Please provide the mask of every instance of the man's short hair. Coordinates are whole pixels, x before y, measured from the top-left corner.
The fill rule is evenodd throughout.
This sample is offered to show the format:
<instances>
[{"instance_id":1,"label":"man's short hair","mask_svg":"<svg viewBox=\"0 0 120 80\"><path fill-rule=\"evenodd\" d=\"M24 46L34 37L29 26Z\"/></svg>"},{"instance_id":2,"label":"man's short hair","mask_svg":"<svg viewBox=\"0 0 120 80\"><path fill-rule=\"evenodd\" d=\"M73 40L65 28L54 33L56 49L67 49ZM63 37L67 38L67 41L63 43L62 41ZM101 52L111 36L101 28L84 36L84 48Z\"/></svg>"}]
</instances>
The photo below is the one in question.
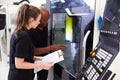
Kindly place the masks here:
<instances>
[{"instance_id":1,"label":"man's short hair","mask_svg":"<svg viewBox=\"0 0 120 80\"><path fill-rule=\"evenodd\" d=\"M50 19L50 14L48 10L46 10L48 9L43 6L40 7L41 13L42 17L41 15L40 25L39 23L38 27L43 27L47 25L48 23L49 17Z\"/></svg>"}]
</instances>

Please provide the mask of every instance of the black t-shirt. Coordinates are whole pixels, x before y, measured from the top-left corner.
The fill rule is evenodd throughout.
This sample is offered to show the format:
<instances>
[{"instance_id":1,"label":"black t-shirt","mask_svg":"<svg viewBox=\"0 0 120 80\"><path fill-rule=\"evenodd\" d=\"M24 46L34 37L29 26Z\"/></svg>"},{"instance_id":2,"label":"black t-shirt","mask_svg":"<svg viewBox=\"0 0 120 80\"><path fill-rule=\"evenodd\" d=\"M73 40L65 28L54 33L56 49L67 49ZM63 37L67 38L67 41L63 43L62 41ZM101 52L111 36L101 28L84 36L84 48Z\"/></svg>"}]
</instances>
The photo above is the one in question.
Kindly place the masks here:
<instances>
[{"instance_id":1,"label":"black t-shirt","mask_svg":"<svg viewBox=\"0 0 120 80\"><path fill-rule=\"evenodd\" d=\"M23 32L19 32L17 38L14 33L11 37L10 46L10 68L8 78L8 80L33 80L34 76L33 69L16 69L15 64L15 57L20 58L24 58L25 60L26 61L32 63L34 63L33 57L34 55L34 47L31 40L28 35L28 32L22 31Z\"/></svg>"},{"instance_id":2,"label":"black t-shirt","mask_svg":"<svg viewBox=\"0 0 120 80\"><path fill-rule=\"evenodd\" d=\"M28 32L31 39L33 43L36 48L45 47L47 46L48 36L48 30L46 29L48 29L46 25L43 29L44 30L40 30L39 28L29 30ZM43 56L45 55L41 55L39 56Z\"/></svg>"}]
</instances>

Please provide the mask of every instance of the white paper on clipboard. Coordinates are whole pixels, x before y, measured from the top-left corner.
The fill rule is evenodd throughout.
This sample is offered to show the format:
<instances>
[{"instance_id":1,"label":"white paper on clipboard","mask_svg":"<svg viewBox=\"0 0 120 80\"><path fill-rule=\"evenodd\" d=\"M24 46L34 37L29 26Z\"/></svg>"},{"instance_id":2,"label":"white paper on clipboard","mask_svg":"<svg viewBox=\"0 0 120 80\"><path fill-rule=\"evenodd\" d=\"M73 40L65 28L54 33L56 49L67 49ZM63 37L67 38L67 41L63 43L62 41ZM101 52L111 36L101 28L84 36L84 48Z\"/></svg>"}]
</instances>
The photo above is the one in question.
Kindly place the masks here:
<instances>
[{"instance_id":1,"label":"white paper on clipboard","mask_svg":"<svg viewBox=\"0 0 120 80\"><path fill-rule=\"evenodd\" d=\"M53 52L43 57L42 60L39 60L35 61L36 64L46 62L52 62L57 63L64 60L63 53L63 51L59 50L54 52ZM43 69L41 68L35 68L34 71L34 73L36 73L41 70Z\"/></svg>"}]
</instances>

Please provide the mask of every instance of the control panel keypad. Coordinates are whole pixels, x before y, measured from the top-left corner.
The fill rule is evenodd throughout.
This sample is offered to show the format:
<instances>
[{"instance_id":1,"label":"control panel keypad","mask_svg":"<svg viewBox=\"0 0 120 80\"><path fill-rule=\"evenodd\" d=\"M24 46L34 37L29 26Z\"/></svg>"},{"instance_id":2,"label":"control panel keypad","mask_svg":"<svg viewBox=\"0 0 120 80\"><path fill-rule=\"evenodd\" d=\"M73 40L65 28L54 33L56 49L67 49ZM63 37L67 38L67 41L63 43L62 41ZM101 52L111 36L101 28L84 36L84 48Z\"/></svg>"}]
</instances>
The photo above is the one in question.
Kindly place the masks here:
<instances>
[{"instance_id":1,"label":"control panel keypad","mask_svg":"<svg viewBox=\"0 0 120 80\"><path fill-rule=\"evenodd\" d=\"M101 48L99 49L98 50L95 56L93 57L92 58L91 63L90 61L89 66L85 73L85 78L86 76L87 80L97 80L100 75L100 73L101 75L107 65L111 59L113 55Z\"/></svg>"}]
</instances>

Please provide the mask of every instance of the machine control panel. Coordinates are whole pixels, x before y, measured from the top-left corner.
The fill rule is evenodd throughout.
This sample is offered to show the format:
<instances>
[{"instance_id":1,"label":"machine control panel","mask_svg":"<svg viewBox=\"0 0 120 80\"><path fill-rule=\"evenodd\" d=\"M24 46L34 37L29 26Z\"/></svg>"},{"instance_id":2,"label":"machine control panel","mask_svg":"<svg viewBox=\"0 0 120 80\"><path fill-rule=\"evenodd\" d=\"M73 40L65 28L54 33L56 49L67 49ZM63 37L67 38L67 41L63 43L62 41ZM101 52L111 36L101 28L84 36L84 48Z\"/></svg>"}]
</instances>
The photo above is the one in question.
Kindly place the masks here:
<instances>
[{"instance_id":1,"label":"machine control panel","mask_svg":"<svg viewBox=\"0 0 120 80\"><path fill-rule=\"evenodd\" d=\"M105 71L108 67L113 57L113 54L110 53L102 48L100 48L96 50L91 52L90 54L92 55L87 59L87 60L80 73L83 77L84 75L85 80L99 80L99 79L103 74L104 76Z\"/></svg>"}]
</instances>

